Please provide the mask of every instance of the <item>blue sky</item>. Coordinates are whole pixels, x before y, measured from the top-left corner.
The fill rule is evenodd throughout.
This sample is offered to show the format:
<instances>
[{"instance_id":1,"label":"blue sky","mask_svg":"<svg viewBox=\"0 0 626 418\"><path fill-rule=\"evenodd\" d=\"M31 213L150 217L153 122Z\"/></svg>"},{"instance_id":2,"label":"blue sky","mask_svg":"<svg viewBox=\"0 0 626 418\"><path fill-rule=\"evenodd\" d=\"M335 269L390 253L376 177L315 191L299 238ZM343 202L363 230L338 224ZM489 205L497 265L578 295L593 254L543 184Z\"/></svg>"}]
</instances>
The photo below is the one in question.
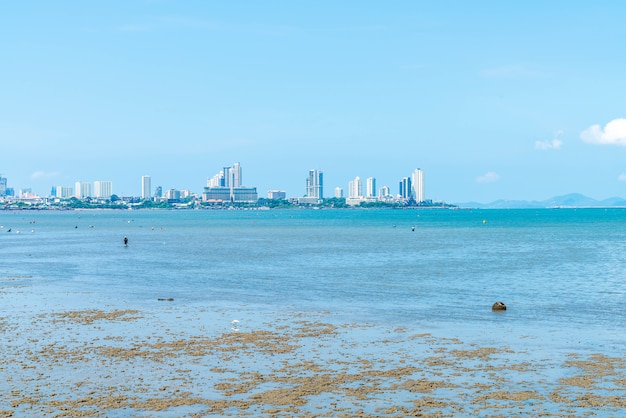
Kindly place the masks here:
<instances>
[{"instance_id":1,"label":"blue sky","mask_svg":"<svg viewBox=\"0 0 626 418\"><path fill-rule=\"evenodd\" d=\"M140 195L141 175L152 175L152 185L201 192L207 178L236 161L242 164L244 185L258 187L260 197L269 189L285 189L289 196L303 196L308 169L324 170L326 197L355 177L377 177L378 186L387 185L397 194L398 181L418 167L425 171L425 198L455 202L513 199L539 200L576 191L598 199L626 195L626 66L623 43L626 38L626 3L617 1L578 2L414 1L176 1L172 0L24 1L0 3L0 172L16 190L29 187L39 194L48 194L53 185L73 186L75 181L111 180L115 194Z\"/></svg>"}]
</instances>

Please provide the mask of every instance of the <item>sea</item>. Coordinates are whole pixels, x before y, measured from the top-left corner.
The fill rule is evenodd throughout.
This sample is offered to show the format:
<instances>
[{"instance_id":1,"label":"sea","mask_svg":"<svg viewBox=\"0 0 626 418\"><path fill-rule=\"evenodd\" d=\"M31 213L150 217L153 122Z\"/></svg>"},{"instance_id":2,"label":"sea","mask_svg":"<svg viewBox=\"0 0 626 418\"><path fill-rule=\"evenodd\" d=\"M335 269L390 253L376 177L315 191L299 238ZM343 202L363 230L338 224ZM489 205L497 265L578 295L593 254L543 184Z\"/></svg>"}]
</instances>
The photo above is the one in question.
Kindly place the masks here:
<instances>
[{"instance_id":1,"label":"sea","mask_svg":"<svg viewBox=\"0 0 626 418\"><path fill-rule=\"evenodd\" d=\"M487 346L513 341L516 350L526 350L531 361L572 352L624 357L626 337L626 208L556 208L552 209L378 209L206 210L136 210L0 211L0 299L5 317L13 311L33 315L53 311L89 309L160 309L155 300L167 300L168 306L202 306L227 314L218 326L230 329L232 318L249 329L273 317L284 322L288 312L324 313L326 322L370 325L380 328L397 328ZM499 300L507 306L506 312L492 312L491 306Z\"/></svg>"}]
</instances>

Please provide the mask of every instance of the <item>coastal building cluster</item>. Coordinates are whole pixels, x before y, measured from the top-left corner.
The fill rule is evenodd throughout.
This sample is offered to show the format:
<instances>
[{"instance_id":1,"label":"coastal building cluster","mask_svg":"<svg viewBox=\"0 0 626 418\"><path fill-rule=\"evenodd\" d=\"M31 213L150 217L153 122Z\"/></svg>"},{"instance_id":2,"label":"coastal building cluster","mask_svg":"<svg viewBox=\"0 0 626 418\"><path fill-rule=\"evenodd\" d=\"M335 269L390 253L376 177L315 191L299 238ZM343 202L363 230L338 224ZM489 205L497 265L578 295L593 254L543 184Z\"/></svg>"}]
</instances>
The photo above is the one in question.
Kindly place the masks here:
<instances>
[{"instance_id":1,"label":"coastal building cluster","mask_svg":"<svg viewBox=\"0 0 626 418\"><path fill-rule=\"evenodd\" d=\"M232 167L225 167L211 178L207 180L207 183L202 194L202 200L206 202L254 202L258 200L258 195L256 187L244 187L242 181L242 169L239 163L235 162Z\"/></svg>"},{"instance_id":2,"label":"coastal building cluster","mask_svg":"<svg viewBox=\"0 0 626 418\"><path fill-rule=\"evenodd\" d=\"M112 181L99 180L91 182L77 181L73 187L60 185L52 186L50 195L42 197L36 195L29 189L23 189L16 195L13 189L7 186L8 178L0 176L0 200L17 200L21 202L59 202L69 199L83 199L101 201L122 201L134 203L145 201L160 202L178 202L185 199L207 203L253 203L259 200L257 188L243 185L243 169L238 161L229 166L224 166L218 173L208 178L201 194L197 195L188 190L164 189L160 185L152 189L152 180L150 175L141 176L141 192L139 197L118 196L114 194ZM344 199L347 205L355 206L364 203L381 202L392 203L396 202L417 203L424 202L424 172L418 168L409 175L401 179L398 184L398 193L394 195L388 185L377 187L376 177L368 177L365 182L358 176L348 182L346 196L342 187L335 187L333 198ZM307 205L321 204L324 200L324 174L320 169L310 169L305 180L303 196L289 199L293 203ZM266 198L270 200L284 200L288 198L285 190L269 190Z\"/></svg>"},{"instance_id":3,"label":"coastal building cluster","mask_svg":"<svg viewBox=\"0 0 626 418\"><path fill-rule=\"evenodd\" d=\"M386 185L377 189L377 185L376 178L370 177L366 179L364 192L362 179L358 176L348 182L348 194L346 198L346 203L350 205L358 205L362 202L374 202L378 201L391 202L401 200L419 203L424 201L424 175L422 170L418 168L414 170L411 175L403 178L399 183L399 191L397 195L392 195L390 187ZM344 198L344 190L340 187L336 187L334 193L335 198Z\"/></svg>"}]
</instances>

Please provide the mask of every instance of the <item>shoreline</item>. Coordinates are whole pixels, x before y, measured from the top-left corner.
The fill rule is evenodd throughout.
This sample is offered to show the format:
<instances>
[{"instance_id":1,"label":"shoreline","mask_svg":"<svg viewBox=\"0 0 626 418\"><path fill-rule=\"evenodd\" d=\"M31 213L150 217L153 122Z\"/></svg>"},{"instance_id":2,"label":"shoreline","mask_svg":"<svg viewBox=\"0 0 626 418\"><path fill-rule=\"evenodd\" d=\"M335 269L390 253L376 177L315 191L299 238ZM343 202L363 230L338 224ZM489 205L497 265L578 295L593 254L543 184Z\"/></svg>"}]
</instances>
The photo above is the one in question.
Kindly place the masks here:
<instances>
[{"instance_id":1,"label":"shoreline","mask_svg":"<svg viewBox=\"0 0 626 418\"><path fill-rule=\"evenodd\" d=\"M420 414L443 416L472 415L556 415L626 411L626 360L601 353L582 354L571 350L560 357L534 358L533 353L515 348L515 340L501 345L480 346L457 338L437 337L427 331L419 333L400 327L383 327L371 324L334 323L326 312L277 312L232 324L232 312L208 307L175 305L157 301L153 310L109 308L96 308L29 313L28 309L0 318L0 327L5 339L5 354L0 361L4 396L0 403L0 417L67 414L86 417L107 414L201 416L221 415L230 416L288 415L307 416L401 416Z\"/></svg>"}]
</instances>

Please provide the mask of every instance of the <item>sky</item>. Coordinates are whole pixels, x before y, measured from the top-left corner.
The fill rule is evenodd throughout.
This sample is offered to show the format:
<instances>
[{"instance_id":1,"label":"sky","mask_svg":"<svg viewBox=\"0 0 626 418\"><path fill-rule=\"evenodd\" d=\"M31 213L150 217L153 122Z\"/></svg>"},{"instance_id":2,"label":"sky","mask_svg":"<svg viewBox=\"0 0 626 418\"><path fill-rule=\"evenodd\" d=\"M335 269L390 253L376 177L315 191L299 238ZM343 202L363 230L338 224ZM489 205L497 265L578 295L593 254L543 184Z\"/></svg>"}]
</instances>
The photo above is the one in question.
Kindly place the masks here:
<instances>
[{"instance_id":1,"label":"sky","mask_svg":"<svg viewBox=\"0 0 626 418\"><path fill-rule=\"evenodd\" d=\"M269 189L285 190L289 197L303 196L309 169L323 170L325 198L354 178L376 177L378 188L387 184L396 195L399 181L417 168L424 170L425 198L444 202L489 202L500 199L540 200L575 192L594 198L626 197L626 59L624 53L626 2L620 1L379 1L269 1L151 0L37 1L27 0L0 2L0 173L16 191L27 188L46 196L54 185L72 187L76 181L113 181L113 194L140 196L142 175L152 176L152 185L201 193L207 179L235 162L241 163L244 186L256 187L263 198Z\"/></svg>"}]
</instances>

